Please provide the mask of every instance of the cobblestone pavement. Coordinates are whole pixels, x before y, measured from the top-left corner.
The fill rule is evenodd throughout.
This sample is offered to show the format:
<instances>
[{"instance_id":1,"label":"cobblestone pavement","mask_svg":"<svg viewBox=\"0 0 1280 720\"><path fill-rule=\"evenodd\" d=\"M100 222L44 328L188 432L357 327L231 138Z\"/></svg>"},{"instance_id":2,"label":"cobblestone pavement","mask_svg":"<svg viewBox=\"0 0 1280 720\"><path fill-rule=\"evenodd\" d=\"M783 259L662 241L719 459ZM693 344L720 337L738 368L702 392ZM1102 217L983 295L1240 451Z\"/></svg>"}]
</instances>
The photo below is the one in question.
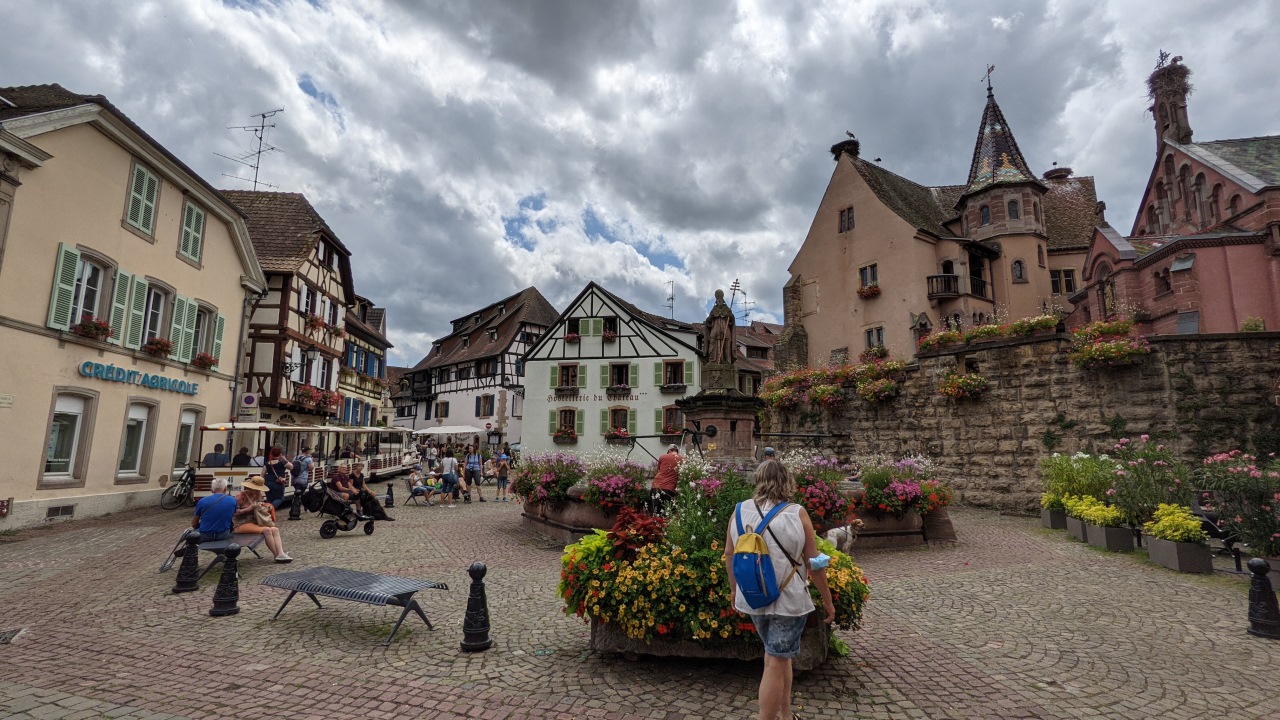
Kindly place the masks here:
<instances>
[{"instance_id":1,"label":"cobblestone pavement","mask_svg":"<svg viewBox=\"0 0 1280 720\"><path fill-rule=\"evenodd\" d=\"M257 583L284 566L251 558L241 563L241 614L225 618L208 617L216 573L205 578L198 593L171 595L175 572L156 571L184 525L185 512L143 511L0 539L0 630L25 629L9 644L0 646L0 716L24 718L426 718L667 720L752 717L759 663L626 660L591 653L582 621L563 616L554 593L560 547L520 527L519 505L487 503L454 507L402 507L370 537L357 532L322 541L316 517L281 524L294 569L323 564L446 581L450 591L420 593L436 631L411 616L390 648L380 647L399 610L329 600L323 609L295 600L275 622L270 621L284 593ZM796 697L806 719L821 718L1204 718L1280 718L1280 643L1247 635L1247 584L1240 577L1178 575L1131 556L1111 556L1039 528L1036 520L958 508L953 513L961 541L956 546L862 553L859 557L873 584L864 630L844 635L854 652L796 680ZM485 653L465 654L458 650L468 587L465 569L474 559L486 562L494 647Z\"/></svg>"}]
</instances>

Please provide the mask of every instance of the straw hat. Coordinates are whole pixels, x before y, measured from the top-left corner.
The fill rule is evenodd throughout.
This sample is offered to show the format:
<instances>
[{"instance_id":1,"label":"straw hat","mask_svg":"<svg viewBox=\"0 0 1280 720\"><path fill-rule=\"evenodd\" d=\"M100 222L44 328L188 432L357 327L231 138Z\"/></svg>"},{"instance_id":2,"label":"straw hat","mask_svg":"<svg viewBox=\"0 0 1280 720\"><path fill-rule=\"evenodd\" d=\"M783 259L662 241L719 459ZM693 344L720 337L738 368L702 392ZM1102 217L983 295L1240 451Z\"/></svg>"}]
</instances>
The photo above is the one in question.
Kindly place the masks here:
<instances>
[{"instance_id":1,"label":"straw hat","mask_svg":"<svg viewBox=\"0 0 1280 720\"><path fill-rule=\"evenodd\" d=\"M248 478L242 485L242 489L249 490L255 490L261 492L266 492L268 488L267 488L263 477L259 475L255 475Z\"/></svg>"}]
</instances>

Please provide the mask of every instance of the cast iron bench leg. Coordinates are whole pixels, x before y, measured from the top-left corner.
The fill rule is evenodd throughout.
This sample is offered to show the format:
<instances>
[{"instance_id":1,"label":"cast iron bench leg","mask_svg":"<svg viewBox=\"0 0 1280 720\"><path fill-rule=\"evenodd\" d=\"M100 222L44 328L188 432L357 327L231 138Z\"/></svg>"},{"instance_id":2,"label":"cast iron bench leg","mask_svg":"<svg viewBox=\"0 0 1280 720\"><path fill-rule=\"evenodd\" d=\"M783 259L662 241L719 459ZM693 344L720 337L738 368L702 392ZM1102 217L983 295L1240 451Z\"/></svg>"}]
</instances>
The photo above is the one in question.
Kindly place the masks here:
<instances>
[{"instance_id":1,"label":"cast iron bench leg","mask_svg":"<svg viewBox=\"0 0 1280 720\"><path fill-rule=\"evenodd\" d=\"M410 602L405 604L402 612L387 639L383 644L384 647L389 646L393 638L400 628L405 618L410 611L413 604L414 604L411 599Z\"/></svg>"},{"instance_id":2,"label":"cast iron bench leg","mask_svg":"<svg viewBox=\"0 0 1280 720\"><path fill-rule=\"evenodd\" d=\"M219 552L209 564L202 572L198 579L198 580L202 580L204 576L208 574L214 567L224 562L225 562L225 555Z\"/></svg>"},{"instance_id":3,"label":"cast iron bench leg","mask_svg":"<svg viewBox=\"0 0 1280 720\"><path fill-rule=\"evenodd\" d=\"M419 604L416 600L411 599L408 605L409 609L413 610L424 622L427 626L429 630L434 630L434 627Z\"/></svg>"},{"instance_id":4,"label":"cast iron bench leg","mask_svg":"<svg viewBox=\"0 0 1280 720\"><path fill-rule=\"evenodd\" d=\"M298 592L294 590L289 592L289 594L284 601L271 620L275 620L283 610L289 603Z\"/></svg>"}]
</instances>

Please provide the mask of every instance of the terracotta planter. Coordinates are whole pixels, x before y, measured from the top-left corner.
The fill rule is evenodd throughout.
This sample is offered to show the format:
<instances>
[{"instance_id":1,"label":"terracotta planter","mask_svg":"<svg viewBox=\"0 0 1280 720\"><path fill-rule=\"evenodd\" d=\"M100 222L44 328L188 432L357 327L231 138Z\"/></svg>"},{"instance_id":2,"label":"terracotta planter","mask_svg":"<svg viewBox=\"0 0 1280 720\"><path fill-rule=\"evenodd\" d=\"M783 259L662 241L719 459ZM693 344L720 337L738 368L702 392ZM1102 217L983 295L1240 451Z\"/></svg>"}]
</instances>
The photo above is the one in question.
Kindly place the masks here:
<instances>
[{"instance_id":1,"label":"terracotta planter","mask_svg":"<svg viewBox=\"0 0 1280 720\"><path fill-rule=\"evenodd\" d=\"M1053 529L1065 529L1067 520L1065 510L1058 510L1042 509L1041 514L1041 521L1042 527Z\"/></svg>"},{"instance_id":2,"label":"terracotta planter","mask_svg":"<svg viewBox=\"0 0 1280 720\"><path fill-rule=\"evenodd\" d=\"M1068 516L1065 519L1065 526L1070 537L1081 542L1086 542L1085 526L1082 520Z\"/></svg>"},{"instance_id":3,"label":"terracotta planter","mask_svg":"<svg viewBox=\"0 0 1280 720\"><path fill-rule=\"evenodd\" d=\"M1133 533L1129 528L1100 526L1085 524L1086 535L1089 544L1113 552L1128 552L1134 550L1134 542Z\"/></svg>"},{"instance_id":4,"label":"terracotta planter","mask_svg":"<svg viewBox=\"0 0 1280 720\"><path fill-rule=\"evenodd\" d=\"M1147 547L1151 561L1175 571L1187 573L1213 573L1212 553L1206 544L1199 543L1175 542L1147 536Z\"/></svg>"}]
</instances>

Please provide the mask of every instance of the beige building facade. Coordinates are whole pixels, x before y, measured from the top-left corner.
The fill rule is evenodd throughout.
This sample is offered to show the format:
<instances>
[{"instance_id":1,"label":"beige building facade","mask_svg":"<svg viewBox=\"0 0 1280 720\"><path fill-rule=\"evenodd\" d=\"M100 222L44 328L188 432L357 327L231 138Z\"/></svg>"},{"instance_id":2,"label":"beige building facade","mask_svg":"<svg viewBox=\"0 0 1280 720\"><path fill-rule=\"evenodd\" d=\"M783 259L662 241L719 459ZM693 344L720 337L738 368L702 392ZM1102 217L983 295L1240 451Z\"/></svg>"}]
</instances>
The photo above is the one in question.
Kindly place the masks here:
<instances>
[{"instance_id":1,"label":"beige building facade","mask_svg":"<svg viewBox=\"0 0 1280 720\"><path fill-rule=\"evenodd\" d=\"M107 512L158 502L160 491L195 458L200 425L230 418L238 353L247 301L266 287L242 216L228 201L102 97L77 95L56 85L0 88L0 348L0 433L9 449L0 472L0 530Z\"/></svg>"}]
</instances>

